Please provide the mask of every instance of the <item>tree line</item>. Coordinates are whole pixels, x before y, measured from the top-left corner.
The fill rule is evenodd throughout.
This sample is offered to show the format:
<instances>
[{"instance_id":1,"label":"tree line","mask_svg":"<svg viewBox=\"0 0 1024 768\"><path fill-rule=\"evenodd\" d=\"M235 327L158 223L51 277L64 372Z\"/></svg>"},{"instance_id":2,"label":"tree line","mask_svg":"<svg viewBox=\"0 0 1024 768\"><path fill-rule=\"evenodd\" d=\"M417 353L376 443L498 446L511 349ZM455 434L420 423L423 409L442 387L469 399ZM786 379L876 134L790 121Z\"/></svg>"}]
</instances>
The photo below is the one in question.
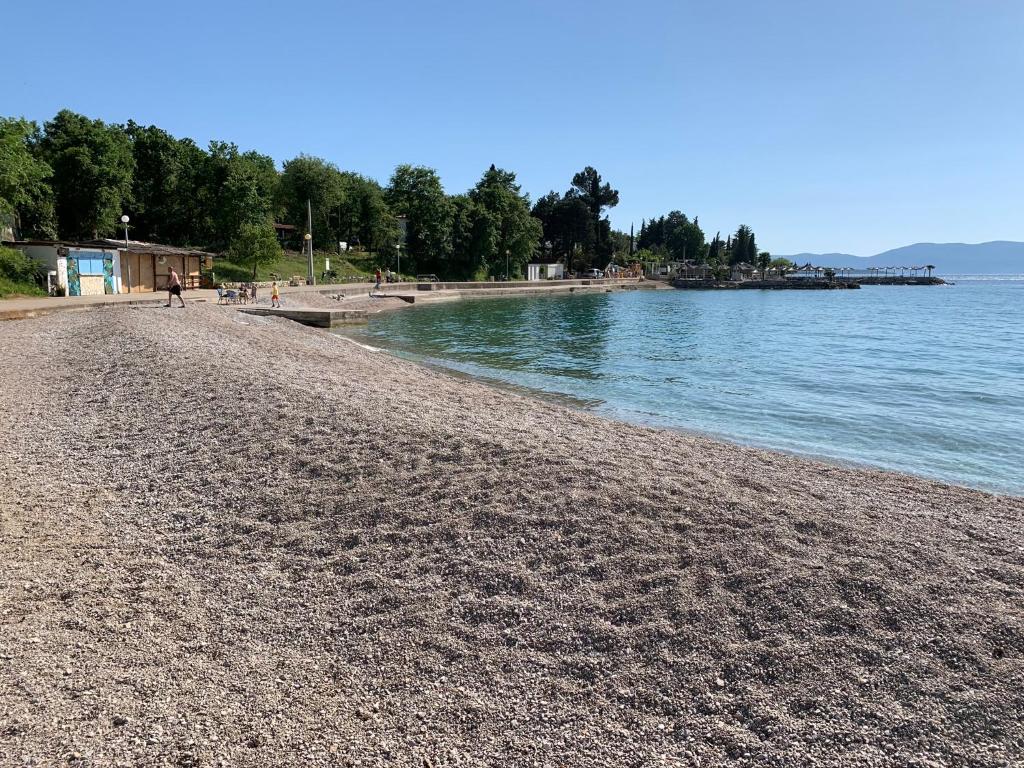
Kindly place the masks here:
<instances>
[{"instance_id":1,"label":"tree line","mask_svg":"<svg viewBox=\"0 0 1024 768\"><path fill-rule=\"evenodd\" d=\"M272 157L222 141L211 141L206 149L155 126L109 124L65 109L41 126L20 118L0 118L0 216L13 216L25 238L78 240L121 235L119 218L129 214L131 238L229 252L241 263L265 263L281 255L273 222L296 225L296 248L307 228L307 200L312 214L313 246L333 252L341 241L377 254L383 265L395 266L400 252L403 270L463 279L524 273L526 262L536 258L562 261L570 271L638 258L757 260L753 231L743 226L725 242L706 243L698 222L677 211L643 223L638 241L611 227L607 212L619 203L619 193L591 166L575 174L565 193L553 191L531 204L511 171L490 165L474 187L461 194L448 194L434 169L411 165L398 165L386 186L320 158L304 155L285 161L279 171Z\"/></svg>"},{"instance_id":2,"label":"tree line","mask_svg":"<svg viewBox=\"0 0 1024 768\"><path fill-rule=\"evenodd\" d=\"M715 270L728 268L737 264L746 263L756 268L766 270L770 264L770 253L758 251L755 234L748 225L741 225L723 241L719 232L708 242L696 216L692 221L681 211L673 211L666 215L643 221L637 241L637 258L643 261L687 261L708 266Z\"/></svg>"}]
</instances>

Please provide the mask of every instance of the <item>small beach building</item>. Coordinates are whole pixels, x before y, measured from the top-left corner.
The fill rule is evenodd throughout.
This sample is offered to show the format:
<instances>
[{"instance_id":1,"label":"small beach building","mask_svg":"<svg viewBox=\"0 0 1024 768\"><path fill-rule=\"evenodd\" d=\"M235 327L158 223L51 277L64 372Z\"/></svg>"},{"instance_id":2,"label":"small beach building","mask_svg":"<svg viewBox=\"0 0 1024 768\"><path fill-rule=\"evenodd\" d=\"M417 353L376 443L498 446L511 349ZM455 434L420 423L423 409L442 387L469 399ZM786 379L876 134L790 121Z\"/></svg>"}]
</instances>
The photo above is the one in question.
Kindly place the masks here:
<instances>
[{"instance_id":1,"label":"small beach building","mask_svg":"<svg viewBox=\"0 0 1024 768\"><path fill-rule=\"evenodd\" d=\"M294 245L297 237L297 229L294 225L276 222L273 224L279 244L283 247L290 247Z\"/></svg>"},{"instance_id":2,"label":"small beach building","mask_svg":"<svg viewBox=\"0 0 1024 768\"><path fill-rule=\"evenodd\" d=\"M115 249L120 252L120 265L117 273L124 292L134 293L159 292L166 291L171 269L176 269L185 290L200 288L204 280L204 273L209 274L213 267L213 255L202 251L174 246L128 240L100 239L87 243L109 249Z\"/></svg>"},{"instance_id":3,"label":"small beach building","mask_svg":"<svg viewBox=\"0 0 1024 768\"><path fill-rule=\"evenodd\" d=\"M200 251L145 242L100 239L86 242L29 240L6 244L20 250L47 270L50 290L68 296L78 296L165 291L172 266L176 269L186 289L198 288L212 269L213 255Z\"/></svg>"},{"instance_id":4,"label":"small beach building","mask_svg":"<svg viewBox=\"0 0 1024 768\"><path fill-rule=\"evenodd\" d=\"M649 278L672 278L679 274L684 262L671 261L657 262L651 261L643 263L643 271L645 276Z\"/></svg>"},{"instance_id":5,"label":"small beach building","mask_svg":"<svg viewBox=\"0 0 1024 768\"><path fill-rule=\"evenodd\" d=\"M733 265L731 269L731 281L741 281L751 279L754 277L755 268L752 264L745 262L740 262Z\"/></svg>"},{"instance_id":6,"label":"small beach building","mask_svg":"<svg viewBox=\"0 0 1024 768\"><path fill-rule=\"evenodd\" d=\"M30 240L8 243L10 247L16 248L41 266L47 273L47 282L51 293L62 293L66 296L80 296L114 294L121 292L122 287L118 278L120 267L120 254L116 248L106 248L69 242Z\"/></svg>"},{"instance_id":7,"label":"small beach building","mask_svg":"<svg viewBox=\"0 0 1024 768\"><path fill-rule=\"evenodd\" d=\"M536 281L558 279L564 278L565 272L564 264L556 263L531 263L527 264L527 281Z\"/></svg>"},{"instance_id":8,"label":"small beach building","mask_svg":"<svg viewBox=\"0 0 1024 768\"><path fill-rule=\"evenodd\" d=\"M687 260L681 263L677 271L677 277L684 279L694 279L705 280L712 276L710 266L690 260Z\"/></svg>"}]
</instances>

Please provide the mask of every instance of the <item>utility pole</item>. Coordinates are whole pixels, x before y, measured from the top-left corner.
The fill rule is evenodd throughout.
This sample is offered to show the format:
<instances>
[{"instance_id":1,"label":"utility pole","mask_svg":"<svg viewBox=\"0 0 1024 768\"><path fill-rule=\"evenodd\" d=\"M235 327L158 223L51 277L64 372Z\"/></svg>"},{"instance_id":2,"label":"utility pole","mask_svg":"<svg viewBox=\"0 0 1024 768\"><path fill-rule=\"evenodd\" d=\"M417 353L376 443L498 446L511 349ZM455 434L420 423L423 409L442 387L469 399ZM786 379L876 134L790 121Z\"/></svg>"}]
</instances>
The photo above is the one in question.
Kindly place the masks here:
<instances>
[{"instance_id":1,"label":"utility pole","mask_svg":"<svg viewBox=\"0 0 1024 768\"><path fill-rule=\"evenodd\" d=\"M312 226L311 211L311 201L307 198L307 216L308 254L308 265L307 284L315 285L313 254Z\"/></svg>"}]
</instances>

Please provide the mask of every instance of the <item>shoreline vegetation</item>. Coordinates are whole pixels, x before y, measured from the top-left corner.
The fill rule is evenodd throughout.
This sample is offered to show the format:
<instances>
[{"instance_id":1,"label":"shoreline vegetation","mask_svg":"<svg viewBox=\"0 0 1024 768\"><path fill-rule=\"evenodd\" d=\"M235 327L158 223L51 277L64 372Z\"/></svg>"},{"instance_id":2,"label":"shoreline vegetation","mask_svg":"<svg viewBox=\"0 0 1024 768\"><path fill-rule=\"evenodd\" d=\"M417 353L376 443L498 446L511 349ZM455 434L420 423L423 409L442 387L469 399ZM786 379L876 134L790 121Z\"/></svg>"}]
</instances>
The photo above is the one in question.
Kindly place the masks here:
<instances>
[{"instance_id":1,"label":"shoreline vegetation","mask_svg":"<svg viewBox=\"0 0 1024 768\"><path fill-rule=\"evenodd\" d=\"M525 276L528 262L559 263L572 276L618 264L631 268L690 260L719 275L738 267L783 268L796 265L759 250L752 227L740 225L732 235L708 239L696 218L677 210L641 221L638 232L613 229L608 212L620 203L620 193L589 164L573 175L564 193L553 190L535 201L523 192L515 172L491 165L472 188L456 195L447 192L435 169L408 164L398 165L386 184L340 168L327 159L301 154L280 164L270 156L223 141L211 141L206 149L155 126L110 124L64 109L42 125L21 118L0 117L0 141L8 150L0 154L0 238L76 241L112 237L195 248L226 256L226 279L239 281L274 270L269 265L290 262L281 247L336 255L340 273L355 275L386 268L406 275L431 274L454 280L516 279Z\"/></svg>"},{"instance_id":2,"label":"shoreline vegetation","mask_svg":"<svg viewBox=\"0 0 1024 768\"><path fill-rule=\"evenodd\" d=\"M0 358L0 481L5 487L0 558L6 605L0 625L0 692L5 702L0 754L91 764L441 765L459 764L867 766L1008 765L1024 749L1024 533L1024 500L877 470L847 468L681 433L622 424L438 372L278 318L246 317L203 302L183 310L121 305L4 324ZM75 344L38 344L42 335Z\"/></svg>"}]
</instances>

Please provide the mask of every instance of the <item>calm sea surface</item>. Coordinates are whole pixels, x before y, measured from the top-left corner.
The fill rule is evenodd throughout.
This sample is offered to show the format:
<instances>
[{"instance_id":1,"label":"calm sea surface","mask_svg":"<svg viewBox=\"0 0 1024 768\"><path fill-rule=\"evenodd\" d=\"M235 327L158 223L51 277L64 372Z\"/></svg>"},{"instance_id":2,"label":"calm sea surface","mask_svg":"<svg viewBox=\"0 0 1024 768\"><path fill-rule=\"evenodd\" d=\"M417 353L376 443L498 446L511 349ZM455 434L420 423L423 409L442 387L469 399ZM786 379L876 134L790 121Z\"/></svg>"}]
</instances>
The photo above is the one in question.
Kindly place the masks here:
<instances>
[{"instance_id":1,"label":"calm sea surface","mask_svg":"<svg viewBox=\"0 0 1024 768\"><path fill-rule=\"evenodd\" d=\"M1024 277L1004 279L953 277L957 285L934 287L877 286L848 291L657 291L557 297L493 299L434 305L382 316L349 335L409 358L518 386L569 396L608 417L716 434L738 442L890 468L992 490L1024 494Z\"/></svg>"}]
</instances>

